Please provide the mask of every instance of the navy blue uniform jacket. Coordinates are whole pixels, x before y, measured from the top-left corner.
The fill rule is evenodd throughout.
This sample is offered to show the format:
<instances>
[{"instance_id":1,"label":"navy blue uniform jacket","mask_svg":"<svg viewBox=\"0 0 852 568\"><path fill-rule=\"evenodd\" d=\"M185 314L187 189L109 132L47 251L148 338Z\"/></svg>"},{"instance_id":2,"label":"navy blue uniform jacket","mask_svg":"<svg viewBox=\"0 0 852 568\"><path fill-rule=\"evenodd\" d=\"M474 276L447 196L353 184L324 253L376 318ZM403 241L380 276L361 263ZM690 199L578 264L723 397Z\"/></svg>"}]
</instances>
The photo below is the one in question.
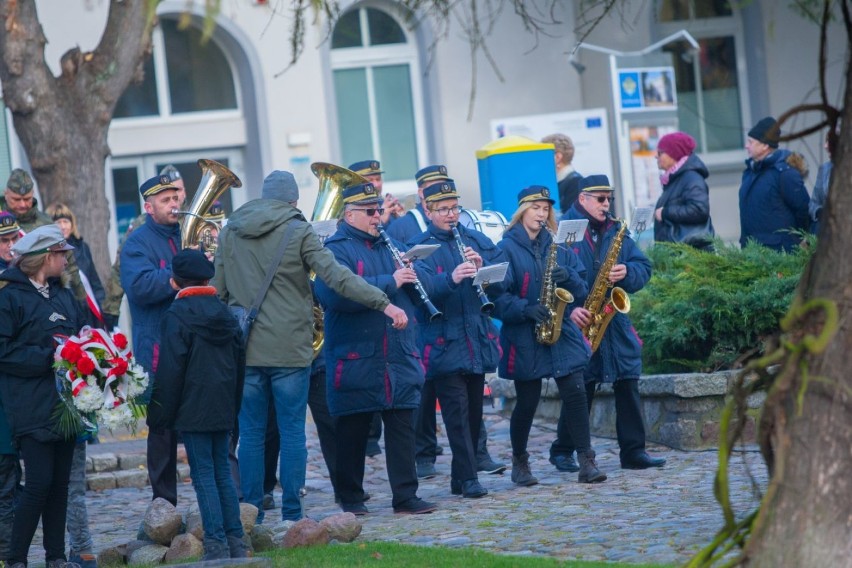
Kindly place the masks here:
<instances>
[{"instance_id":1,"label":"navy blue uniform jacket","mask_svg":"<svg viewBox=\"0 0 852 568\"><path fill-rule=\"evenodd\" d=\"M569 275L568 281L557 283L559 287L567 289L574 297L574 302L566 307L562 323L560 338L555 345L549 346L541 344L535 340L535 322L522 315L525 307L540 303L540 296L547 256L552 239L548 231L542 230L535 240L531 240L522 224L518 223L508 229L498 246L505 254L510 264L505 284L507 289L495 301L495 316L502 320L500 339L503 351L498 373L502 378L514 380L529 380L550 377L563 377L586 368L591 353L589 345L578 328L569 318L571 310L582 305L587 293L587 287L583 274L585 270L571 250L565 247L559 247L557 255L557 264L566 268Z\"/></svg>"},{"instance_id":2,"label":"navy blue uniform jacket","mask_svg":"<svg viewBox=\"0 0 852 568\"><path fill-rule=\"evenodd\" d=\"M436 244L442 247L427 258L417 263L418 267L422 264L429 268L429 296L435 306L443 313L442 317L431 323L422 311L419 337L421 353L427 379L458 373L467 374L482 374L495 371L500 358L500 350L497 330L489 316L481 313L482 304L472 284L472 278L466 278L458 285L453 282L451 273L463 261L451 231L438 229L434 224L430 224L427 230L409 241L408 245L425 244ZM458 230L464 243L478 252L483 259L483 266L504 262L504 255L486 235L459 225ZM500 285L494 285L488 287L493 293Z\"/></svg>"},{"instance_id":3,"label":"navy blue uniform jacket","mask_svg":"<svg viewBox=\"0 0 852 568\"><path fill-rule=\"evenodd\" d=\"M339 262L387 294L392 303L405 310L409 320L405 330L394 330L391 320L381 312L340 296L318 277L315 284L315 291L324 309L326 373L329 412L334 416L385 410L391 408L414 409L419 406L421 389L424 381L424 372L417 347L417 336L416 308L408 292L409 284L398 289L393 277L396 267L390 251L380 237L373 237L341 221L337 232L324 243ZM404 245L394 243L402 251L406 250Z\"/></svg>"},{"instance_id":4,"label":"navy blue uniform jacket","mask_svg":"<svg viewBox=\"0 0 852 568\"><path fill-rule=\"evenodd\" d=\"M627 314L616 313L609 325L598 349L593 355L585 374L586 381L613 382L620 379L638 379L642 371L641 353L642 343ZM608 220L603 236L594 241L592 229L588 227L583 239L573 245L574 251L586 269L586 278L590 291L601 265L604 261L619 227L614 221ZM642 289L650 279L653 266L630 237L625 236L616 264L624 264L628 267L626 277L614 285L623 289L630 295ZM587 217L573 206L564 217L570 219L583 219Z\"/></svg>"}]
</instances>

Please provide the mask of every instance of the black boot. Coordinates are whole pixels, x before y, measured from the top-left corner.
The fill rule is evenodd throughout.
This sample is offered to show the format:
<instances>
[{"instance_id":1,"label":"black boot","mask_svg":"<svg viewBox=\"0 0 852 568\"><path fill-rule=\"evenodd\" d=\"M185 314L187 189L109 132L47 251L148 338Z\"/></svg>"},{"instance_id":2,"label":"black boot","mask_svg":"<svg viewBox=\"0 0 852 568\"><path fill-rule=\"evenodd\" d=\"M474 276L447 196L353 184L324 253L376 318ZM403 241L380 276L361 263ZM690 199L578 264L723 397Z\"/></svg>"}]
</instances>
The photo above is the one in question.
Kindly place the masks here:
<instances>
[{"instance_id":1,"label":"black boot","mask_svg":"<svg viewBox=\"0 0 852 568\"><path fill-rule=\"evenodd\" d=\"M607 477L604 473L599 470L595 462L595 453L593 449L582 451L577 452L580 467L578 477L578 483L597 483L605 481Z\"/></svg>"},{"instance_id":2,"label":"black boot","mask_svg":"<svg viewBox=\"0 0 852 568\"><path fill-rule=\"evenodd\" d=\"M230 558L234 559L237 558L246 558L250 557L250 551L243 539L235 536L227 536Z\"/></svg>"},{"instance_id":3,"label":"black boot","mask_svg":"<svg viewBox=\"0 0 852 568\"><path fill-rule=\"evenodd\" d=\"M511 474L511 478L514 483L521 486L531 486L538 483L538 479L532 475L529 464L529 454L526 452L520 455L513 455L513 466Z\"/></svg>"}]
</instances>

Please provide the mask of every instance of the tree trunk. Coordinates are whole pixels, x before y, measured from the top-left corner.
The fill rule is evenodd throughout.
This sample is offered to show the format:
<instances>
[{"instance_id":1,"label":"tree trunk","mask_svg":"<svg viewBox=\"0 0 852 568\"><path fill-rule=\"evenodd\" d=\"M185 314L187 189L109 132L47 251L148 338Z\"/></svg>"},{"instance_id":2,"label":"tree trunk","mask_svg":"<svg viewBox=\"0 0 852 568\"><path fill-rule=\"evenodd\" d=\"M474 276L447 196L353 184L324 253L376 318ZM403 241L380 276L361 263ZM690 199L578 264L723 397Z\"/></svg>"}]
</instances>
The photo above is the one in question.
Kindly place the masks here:
<instances>
[{"instance_id":1,"label":"tree trunk","mask_svg":"<svg viewBox=\"0 0 852 568\"><path fill-rule=\"evenodd\" d=\"M95 262L102 279L107 278L110 262L107 245L109 214L105 193L105 160L109 153L107 135L115 104L132 79L140 77L143 58L149 54L152 23L145 0L111 0L107 23L99 44L94 51L84 53L75 47L61 57L61 76L54 77L44 59L45 36L39 21L34 0L0 0L0 16L4 25L0 26L0 74L6 106L11 110L15 129L25 150L42 199L41 208L56 201L66 202L76 214L81 232L90 244Z\"/></svg>"},{"instance_id":2,"label":"tree trunk","mask_svg":"<svg viewBox=\"0 0 852 568\"><path fill-rule=\"evenodd\" d=\"M834 167L828 201L821 218L823 226L817 249L799 287L803 299L826 298L836 302L839 315L837 334L824 353L806 357L809 380L800 415L797 411L795 389L787 394L782 404L765 410L773 415L771 435L775 451L773 477L754 532L746 549L746 565L760 567L810 567L849 566L852 561L852 373L849 368L852 361L852 322L849 317L852 300L852 263L848 259L852 245L852 127L852 76L847 68L845 102L839 147L834 158ZM819 330L823 319L817 314L808 321L807 330Z\"/></svg>"}]
</instances>

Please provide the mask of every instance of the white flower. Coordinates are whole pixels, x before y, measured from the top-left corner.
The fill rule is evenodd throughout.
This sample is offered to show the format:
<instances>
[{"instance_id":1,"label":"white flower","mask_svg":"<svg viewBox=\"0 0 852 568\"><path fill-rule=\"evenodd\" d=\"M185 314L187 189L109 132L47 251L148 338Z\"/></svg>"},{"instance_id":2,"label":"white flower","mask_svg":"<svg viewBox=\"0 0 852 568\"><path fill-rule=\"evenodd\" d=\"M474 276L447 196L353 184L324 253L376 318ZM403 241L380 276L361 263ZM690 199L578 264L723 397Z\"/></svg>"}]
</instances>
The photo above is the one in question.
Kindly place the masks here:
<instances>
[{"instance_id":1,"label":"white flower","mask_svg":"<svg viewBox=\"0 0 852 568\"><path fill-rule=\"evenodd\" d=\"M73 399L75 407L82 412L90 412L102 408L103 404L103 393L97 386L94 380L90 380L85 387L82 388Z\"/></svg>"},{"instance_id":2,"label":"white flower","mask_svg":"<svg viewBox=\"0 0 852 568\"><path fill-rule=\"evenodd\" d=\"M132 399L142 394L147 387L149 382L148 373L140 366L134 364L123 377L126 381L126 390L128 399Z\"/></svg>"},{"instance_id":3,"label":"white flower","mask_svg":"<svg viewBox=\"0 0 852 568\"><path fill-rule=\"evenodd\" d=\"M111 409L101 409L98 413L100 423L109 430L115 430L120 428L131 427L135 426L135 419L129 405L125 404L121 404Z\"/></svg>"}]
</instances>

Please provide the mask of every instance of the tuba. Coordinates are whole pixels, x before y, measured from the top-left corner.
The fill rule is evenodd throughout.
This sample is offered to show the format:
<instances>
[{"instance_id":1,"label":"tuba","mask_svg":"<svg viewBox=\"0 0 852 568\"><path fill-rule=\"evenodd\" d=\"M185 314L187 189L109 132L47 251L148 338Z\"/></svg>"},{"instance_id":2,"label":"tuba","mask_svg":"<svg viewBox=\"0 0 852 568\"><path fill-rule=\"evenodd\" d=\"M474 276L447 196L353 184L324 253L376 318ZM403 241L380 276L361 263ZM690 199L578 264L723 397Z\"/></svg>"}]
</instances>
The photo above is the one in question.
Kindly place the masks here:
<instances>
[{"instance_id":1,"label":"tuba","mask_svg":"<svg viewBox=\"0 0 852 568\"><path fill-rule=\"evenodd\" d=\"M343 188L353 185L369 182L366 178L350 170L333 164L321 162L316 162L311 165L312 171L319 181L319 189L311 220L316 221L324 221L338 218L344 206L342 192ZM313 308L313 337L312 346L314 359L318 356L322 349L324 342L324 315L321 307L314 301ZM311 279L316 278L312 272Z\"/></svg>"},{"instance_id":2,"label":"tuba","mask_svg":"<svg viewBox=\"0 0 852 568\"><path fill-rule=\"evenodd\" d=\"M203 216L213 204L229 188L242 186L241 180L229 169L216 161L207 159L199 159L197 163L202 171L202 179L188 210L184 211L174 210L176 214L185 216L181 228L181 242L183 248L201 246L203 253L216 248L210 244L213 240L211 230L214 226L217 231L221 229L217 223L207 220Z\"/></svg>"}]
</instances>

